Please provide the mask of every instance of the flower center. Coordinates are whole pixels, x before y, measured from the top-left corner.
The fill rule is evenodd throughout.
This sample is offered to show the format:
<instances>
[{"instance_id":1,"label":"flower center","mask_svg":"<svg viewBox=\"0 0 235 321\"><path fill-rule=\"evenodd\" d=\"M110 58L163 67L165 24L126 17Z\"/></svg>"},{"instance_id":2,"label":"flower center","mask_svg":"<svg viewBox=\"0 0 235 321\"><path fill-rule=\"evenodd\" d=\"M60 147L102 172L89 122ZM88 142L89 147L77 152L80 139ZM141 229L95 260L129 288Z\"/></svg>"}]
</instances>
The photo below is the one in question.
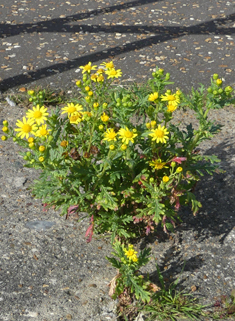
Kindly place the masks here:
<instances>
[{"instance_id":1,"label":"flower center","mask_svg":"<svg viewBox=\"0 0 235 321\"><path fill-rule=\"evenodd\" d=\"M115 76L117 74L116 70L111 70L110 73L110 75Z\"/></svg>"},{"instance_id":2,"label":"flower center","mask_svg":"<svg viewBox=\"0 0 235 321\"><path fill-rule=\"evenodd\" d=\"M76 108L73 106L71 106L67 109L68 113L72 113L76 111Z\"/></svg>"},{"instance_id":3,"label":"flower center","mask_svg":"<svg viewBox=\"0 0 235 321\"><path fill-rule=\"evenodd\" d=\"M134 250L133 249L129 249L126 253L126 256L129 257L133 256L134 254Z\"/></svg>"},{"instance_id":4,"label":"flower center","mask_svg":"<svg viewBox=\"0 0 235 321\"><path fill-rule=\"evenodd\" d=\"M109 132L109 138L111 139L115 138L116 134L115 132L111 132L110 134Z\"/></svg>"},{"instance_id":5,"label":"flower center","mask_svg":"<svg viewBox=\"0 0 235 321\"><path fill-rule=\"evenodd\" d=\"M41 135L43 136L47 135L47 130L45 129L41 129L40 132Z\"/></svg>"},{"instance_id":6,"label":"flower center","mask_svg":"<svg viewBox=\"0 0 235 321\"><path fill-rule=\"evenodd\" d=\"M155 132L155 135L159 138L164 138L164 131L159 129L158 128Z\"/></svg>"},{"instance_id":7,"label":"flower center","mask_svg":"<svg viewBox=\"0 0 235 321\"><path fill-rule=\"evenodd\" d=\"M130 131L126 131L125 133L125 137L128 138L132 138L133 137L133 133Z\"/></svg>"},{"instance_id":8,"label":"flower center","mask_svg":"<svg viewBox=\"0 0 235 321\"><path fill-rule=\"evenodd\" d=\"M34 114L34 118L40 118L42 115L41 111L35 111Z\"/></svg>"},{"instance_id":9,"label":"flower center","mask_svg":"<svg viewBox=\"0 0 235 321\"><path fill-rule=\"evenodd\" d=\"M91 70L91 66L89 65L85 65L84 68L86 71L90 71Z\"/></svg>"},{"instance_id":10,"label":"flower center","mask_svg":"<svg viewBox=\"0 0 235 321\"><path fill-rule=\"evenodd\" d=\"M111 62L109 63L107 63L106 66L108 68L114 68L114 64Z\"/></svg>"},{"instance_id":11,"label":"flower center","mask_svg":"<svg viewBox=\"0 0 235 321\"><path fill-rule=\"evenodd\" d=\"M22 131L26 133L29 133L32 129L32 127L28 124L24 124L22 127Z\"/></svg>"},{"instance_id":12,"label":"flower center","mask_svg":"<svg viewBox=\"0 0 235 321\"><path fill-rule=\"evenodd\" d=\"M168 95L167 97L168 101L174 101L175 100L175 96L173 95Z\"/></svg>"},{"instance_id":13,"label":"flower center","mask_svg":"<svg viewBox=\"0 0 235 321\"><path fill-rule=\"evenodd\" d=\"M81 118L77 115L74 115L70 117L71 122L72 121L75 121L79 118Z\"/></svg>"}]
</instances>

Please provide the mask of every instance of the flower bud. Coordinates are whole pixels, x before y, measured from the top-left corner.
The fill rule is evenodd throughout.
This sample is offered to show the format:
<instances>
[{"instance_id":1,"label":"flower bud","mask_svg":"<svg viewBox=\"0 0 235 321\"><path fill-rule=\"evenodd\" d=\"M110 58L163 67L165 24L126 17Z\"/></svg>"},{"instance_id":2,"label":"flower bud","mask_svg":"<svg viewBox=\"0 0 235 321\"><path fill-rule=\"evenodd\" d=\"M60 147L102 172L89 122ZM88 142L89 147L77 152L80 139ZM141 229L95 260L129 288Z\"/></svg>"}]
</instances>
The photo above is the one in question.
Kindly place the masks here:
<instances>
[{"instance_id":1,"label":"flower bud","mask_svg":"<svg viewBox=\"0 0 235 321\"><path fill-rule=\"evenodd\" d=\"M2 129L3 132L8 132L8 127L6 126L5 125Z\"/></svg>"},{"instance_id":2,"label":"flower bud","mask_svg":"<svg viewBox=\"0 0 235 321\"><path fill-rule=\"evenodd\" d=\"M170 79L170 73L166 73L165 79L166 81Z\"/></svg>"},{"instance_id":3,"label":"flower bud","mask_svg":"<svg viewBox=\"0 0 235 321\"><path fill-rule=\"evenodd\" d=\"M39 145L39 150L40 152L44 152L45 150L45 146L41 145L40 147Z\"/></svg>"},{"instance_id":4,"label":"flower bud","mask_svg":"<svg viewBox=\"0 0 235 321\"><path fill-rule=\"evenodd\" d=\"M109 148L110 150L114 150L115 148L115 146L114 145L110 145Z\"/></svg>"},{"instance_id":5,"label":"flower bud","mask_svg":"<svg viewBox=\"0 0 235 321\"><path fill-rule=\"evenodd\" d=\"M213 79L216 80L218 79L219 75L217 74L213 74Z\"/></svg>"},{"instance_id":6,"label":"flower bud","mask_svg":"<svg viewBox=\"0 0 235 321\"><path fill-rule=\"evenodd\" d=\"M35 149L35 145L33 141L32 143L29 143L29 148L31 149Z\"/></svg>"},{"instance_id":7,"label":"flower bud","mask_svg":"<svg viewBox=\"0 0 235 321\"><path fill-rule=\"evenodd\" d=\"M121 146L121 150L125 151L127 149L127 145L126 144L122 144Z\"/></svg>"},{"instance_id":8,"label":"flower bud","mask_svg":"<svg viewBox=\"0 0 235 321\"><path fill-rule=\"evenodd\" d=\"M169 177L167 176L163 176L163 179L162 179L164 183L167 183L169 181Z\"/></svg>"},{"instance_id":9,"label":"flower bud","mask_svg":"<svg viewBox=\"0 0 235 321\"><path fill-rule=\"evenodd\" d=\"M176 170L177 174L178 173L182 172L183 168L182 167L178 167Z\"/></svg>"}]
</instances>

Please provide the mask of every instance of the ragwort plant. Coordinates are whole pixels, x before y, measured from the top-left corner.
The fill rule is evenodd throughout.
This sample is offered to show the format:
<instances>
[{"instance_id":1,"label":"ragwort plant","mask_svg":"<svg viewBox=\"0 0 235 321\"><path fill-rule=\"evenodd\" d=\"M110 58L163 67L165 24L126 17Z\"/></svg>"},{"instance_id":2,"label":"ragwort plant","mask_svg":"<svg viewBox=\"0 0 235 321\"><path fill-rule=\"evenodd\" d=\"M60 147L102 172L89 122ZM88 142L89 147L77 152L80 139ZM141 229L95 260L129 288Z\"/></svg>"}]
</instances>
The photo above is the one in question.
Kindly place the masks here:
<instances>
[{"instance_id":1,"label":"ragwort plant","mask_svg":"<svg viewBox=\"0 0 235 321\"><path fill-rule=\"evenodd\" d=\"M166 233L173 228L177 219L180 206L190 204L194 215L202 205L196 199L192 189L204 172L211 174L216 170L218 160L216 156L204 156L195 152L195 148L205 139L209 139L220 130L220 125L216 125L207 118L209 110L222 107L234 100L231 86L223 87L223 82L215 74L208 91L203 86L198 90L192 89L192 95L186 96L180 91L166 90L171 75L158 67L145 87L136 86L127 87L115 85L115 80L121 77L122 73L120 69L115 69L112 61L98 67L89 63L82 67L82 78L76 82L79 92L79 97L61 108L57 107L49 112L42 102L44 97L35 97L35 92L29 91L29 96L34 105L26 113L22 120L18 120L14 129L4 120L2 141L12 136L14 142L24 147L27 151L22 153L26 166L41 170L40 178L33 183L32 192L35 197L41 199L49 206L53 206L68 216L75 212L87 212L90 218L90 225L86 231L87 240L91 240L93 232L101 233L110 232L112 243L115 238L125 239L151 233L159 223ZM200 125L195 129L190 123L182 130L178 124L173 124L175 110L181 106L194 109Z\"/></svg>"}]
</instances>

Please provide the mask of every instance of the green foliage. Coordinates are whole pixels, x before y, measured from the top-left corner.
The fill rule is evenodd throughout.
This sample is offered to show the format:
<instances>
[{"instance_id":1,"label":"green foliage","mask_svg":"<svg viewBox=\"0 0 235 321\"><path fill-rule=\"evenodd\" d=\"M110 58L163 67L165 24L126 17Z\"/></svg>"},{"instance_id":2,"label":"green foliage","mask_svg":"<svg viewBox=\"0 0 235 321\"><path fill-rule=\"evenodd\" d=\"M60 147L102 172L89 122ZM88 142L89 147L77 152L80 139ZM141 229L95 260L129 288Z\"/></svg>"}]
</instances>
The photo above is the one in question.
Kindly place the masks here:
<instances>
[{"instance_id":1,"label":"green foliage","mask_svg":"<svg viewBox=\"0 0 235 321\"><path fill-rule=\"evenodd\" d=\"M118 240L113 245L114 251L111 253L119 259L107 257L106 258L118 271L117 275L110 284L110 294L115 300L119 296L125 291L129 292L136 300L140 300L144 302L149 302L150 298L150 292L146 290L148 287L149 283L140 273L139 269L143 266L147 264L150 259L149 257L151 250L147 249L142 250L137 258L137 252L134 250L132 245L128 245L126 249L123 243L122 245Z\"/></svg>"},{"instance_id":2,"label":"green foliage","mask_svg":"<svg viewBox=\"0 0 235 321\"><path fill-rule=\"evenodd\" d=\"M61 210L61 215L68 214L71 206L78 206L78 211L87 212L92 219L92 231L99 233L110 232L112 243L116 236L125 239L151 233L159 223L166 232L172 230L178 218L177 212L181 206L191 204L194 216L201 206L193 194L193 188L198 180L206 173L213 174L219 161L214 155L208 156L196 153L195 149L202 141L211 139L222 127L208 119L208 112L215 108L221 108L234 99L233 90L230 86L224 88L221 79L211 79L211 90L206 90L202 84L198 90L192 89L191 95L185 95L179 90L174 92L168 89L170 74L159 68L152 74L153 78L143 85L134 84L130 86L111 86L116 78L120 77L121 71L115 69L112 62L103 64L105 69L98 69L90 64L82 67L82 79L76 83L79 91L78 97L63 107L54 108L49 114L45 105L53 101L53 93L42 89L28 91L30 101L33 105L32 109L26 113L25 123L17 121L18 133L10 126L4 126L4 141L9 137L27 150L22 154L27 166L41 170L41 175L32 187L32 193L49 205ZM173 121L176 108L189 108L194 111L199 123L195 128L190 123L183 127Z\"/></svg>"},{"instance_id":3,"label":"green foliage","mask_svg":"<svg viewBox=\"0 0 235 321\"><path fill-rule=\"evenodd\" d=\"M140 310L144 310L147 316L147 320L176 320L181 317L186 318L192 320L196 320L202 315L204 315L203 310L206 306L201 305L197 303L197 299L193 298L193 296L189 294L184 293L176 289L177 285L179 281L179 278L167 287L164 282L163 277L158 266L157 266L157 272L160 284L162 288L151 296L151 300L148 304L140 306Z\"/></svg>"}]
</instances>

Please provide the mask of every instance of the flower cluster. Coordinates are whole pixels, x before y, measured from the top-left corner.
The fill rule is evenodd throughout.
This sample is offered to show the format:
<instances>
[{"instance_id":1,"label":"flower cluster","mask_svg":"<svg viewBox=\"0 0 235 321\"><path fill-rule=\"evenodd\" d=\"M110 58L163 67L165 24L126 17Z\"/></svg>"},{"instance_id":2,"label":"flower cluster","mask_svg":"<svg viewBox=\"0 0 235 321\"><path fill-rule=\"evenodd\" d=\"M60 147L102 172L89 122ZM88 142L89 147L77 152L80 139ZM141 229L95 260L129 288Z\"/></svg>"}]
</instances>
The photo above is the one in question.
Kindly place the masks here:
<instances>
[{"instance_id":1,"label":"flower cluster","mask_svg":"<svg viewBox=\"0 0 235 321\"><path fill-rule=\"evenodd\" d=\"M96 229L100 232L111 231L113 241L116 236L126 238L135 237L143 228L147 235L160 223L166 233L174 226L180 206L191 203L194 215L201 206L191 191L202 172L204 166L196 164L205 159L205 170L211 174L215 168L216 157L199 155L193 151L203 139L210 139L220 128L207 119L209 110L227 103L233 91L229 85L223 89L223 82L214 74L211 89L199 99L198 92L193 92L190 97L184 95L179 89L174 91L165 88L169 83L170 74L161 69L156 69L146 87L112 87L113 82L118 82L122 74L121 70L115 68L113 61L108 61L98 66L91 63L81 66L81 79L76 80L78 96L67 103L51 110L45 103L45 94L43 90L37 94L32 90L28 91L30 101L33 105L21 120L17 120L15 128L11 128L6 119L3 123L3 141L12 136L14 142L28 149L22 154L27 166L42 169L41 179L32 188L35 196L42 199L46 203L62 209L63 214L70 215L70 209L75 207L93 217L88 233L90 237ZM200 123L196 130L191 126L181 131L178 125L171 122L177 109L181 106L187 106L195 111ZM136 253L130 245L125 251L125 259L133 264L139 262ZM221 94L213 94L214 88L222 89Z\"/></svg>"},{"instance_id":2,"label":"flower cluster","mask_svg":"<svg viewBox=\"0 0 235 321\"><path fill-rule=\"evenodd\" d=\"M133 246L134 245L130 244L129 243L128 248L124 248L123 250L124 250L125 255L131 264L132 261L133 262L135 263L138 262L137 251L136 252L133 248Z\"/></svg>"}]
</instances>

